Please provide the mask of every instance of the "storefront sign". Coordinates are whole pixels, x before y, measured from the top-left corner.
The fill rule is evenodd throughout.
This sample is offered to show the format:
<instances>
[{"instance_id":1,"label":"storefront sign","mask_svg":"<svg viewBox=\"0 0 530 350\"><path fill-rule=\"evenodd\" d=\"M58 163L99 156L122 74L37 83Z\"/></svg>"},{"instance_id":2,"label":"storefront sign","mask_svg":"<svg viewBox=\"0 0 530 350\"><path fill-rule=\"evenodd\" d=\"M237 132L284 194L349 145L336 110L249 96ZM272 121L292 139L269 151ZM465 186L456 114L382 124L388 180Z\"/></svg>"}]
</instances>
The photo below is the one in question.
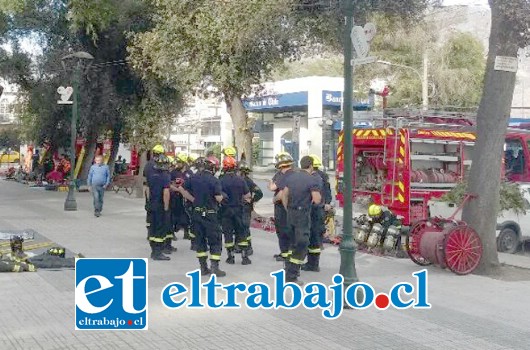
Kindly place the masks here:
<instances>
[{"instance_id":1,"label":"storefront sign","mask_svg":"<svg viewBox=\"0 0 530 350\"><path fill-rule=\"evenodd\" d=\"M276 109L291 107L303 106L307 106L308 102L308 92L295 92L293 93L289 93L266 96L259 97L250 99L244 101L245 108L249 111L254 111Z\"/></svg>"}]
</instances>

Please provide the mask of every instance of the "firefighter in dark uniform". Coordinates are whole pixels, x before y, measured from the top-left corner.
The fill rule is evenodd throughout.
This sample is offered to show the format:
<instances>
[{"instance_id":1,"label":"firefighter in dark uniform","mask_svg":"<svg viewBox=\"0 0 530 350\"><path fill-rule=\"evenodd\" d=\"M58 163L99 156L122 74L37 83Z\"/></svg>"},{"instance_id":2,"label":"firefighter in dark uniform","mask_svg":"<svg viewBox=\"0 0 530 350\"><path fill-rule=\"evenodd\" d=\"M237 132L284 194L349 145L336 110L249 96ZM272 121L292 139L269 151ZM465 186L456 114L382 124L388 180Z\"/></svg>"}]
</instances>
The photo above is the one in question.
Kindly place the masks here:
<instances>
[{"instance_id":1,"label":"firefighter in dark uniform","mask_svg":"<svg viewBox=\"0 0 530 350\"><path fill-rule=\"evenodd\" d=\"M312 175L316 176L321 185L322 190L321 191L322 201L318 204L313 204L311 212L311 227L308 251L307 263L303 265L301 269L307 271L312 271L316 272L320 271L319 264L323 237L326 231L325 220L325 212L331 209L332 194L328 175L319 169L322 165L320 158L316 155L309 155L313 161L313 171Z\"/></svg>"},{"instance_id":2,"label":"firefighter in dark uniform","mask_svg":"<svg viewBox=\"0 0 530 350\"><path fill-rule=\"evenodd\" d=\"M371 204L368 209L369 218L372 224L379 223L383 228L383 232L380 243L383 243L389 227L394 225L400 231L402 227L402 221L394 214L386 208L384 209L380 206L376 204ZM401 246L401 236L399 236L397 242L398 247Z\"/></svg>"},{"instance_id":3,"label":"firefighter in dark uniform","mask_svg":"<svg viewBox=\"0 0 530 350\"><path fill-rule=\"evenodd\" d=\"M281 202L281 198L280 193L283 188L282 182L293 174L292 166L294 161L291 155L286 152L282 152L275 156L277 172L273 177L268 187L270 191L274 191L274 196L273 200L274 204L274 219L276 232L278 239L280 251L280 254L275 255L276 260L284 262L288 260L290 253L290 249L291 243L290 239L291 235L289 231L289 227L287 224L287 213Z\"/></svg>"},{"instance_id":4,"label":"firefighter in dark uniform","mask_svg":"<svg viewBox=\"0 0 530 350\"><path fill-rule=\"evenodd\" d=\"M175 236L180 230L184 230L184 239L190 239L189 232L190 220L185 207L185 201L182 195L173 189L171 193L172 195L171 201L172 219L172 224ZM184 154L178 154L175 160L174 167L171 172L171 182L177 187L182 186L191 175L186 168L187 166L187 156Z\"/></svg>"},{"instance_id":5,"label":"firefighter in dark uniform","mask_svg":"<svg viewBox=\"0 0 530 350\"><path fill-rule=\"evenodd\" d=\"M201 274L206 275L211 273L221 277L225 276L226 272L222 271L219 267L222 249L222 236L218 219L218 208L223 199L222 192L221 183L214 175L219 169L219 160L212 156L204 160L204 164L197 166L201 170L187 181L179 190L187 200L192 201L193 211L192 216L193 228L196 238L196 248L201 270ZM210 270L207 263L208 253L208 249L210 253L211 268Z\"/></svg>"},{"instance_id":6,"label":"firefighter in dark uniform","mask_svg":"<svg viewBox=\"0 0 530 350\"><path fill-rule=\"evenodd\" d=\"M250 191L244 179L236 174L237 164L234 158L226 156L223 160L223 167L224 175L220 181L222 186L222 190L226 195L227 198L223 201L222 210L222 229L225 240L225 247L227 250L228 257L226 261L229 264L235 264L234 249L236 246L241 249L242 259L242 264L247 265L251 264L248 253L249 245L248 236L248 232L245 228L243 221L243 215L244 203L249 203L251 199Z\"/></svg>"},{"instance_id":7,"label":"firefighter in dark uniform","mask_svg":"<svg viewBox=\"0 0 530 350\"><path fill-rule=\"evenodd\" d=\"M147 240L149 240L149 235L151 223L151 212L149 200L149 188L147 184L147 179L150 174L154 171L155 163L154 158L159 155L164 154L164 149L162 145L157 145L152 148L150 155L150 158L145 165L142 173L143 179L143 188L145 201L146 219L147 236Z\"/></svg>"},{"instance_id":8,"label":"firefighter in dark uniform","mask_svg":"<svg viewBox=\"0 0 530 350\"><path fill-rule=\"evenodd\" d=\"M300 161L301 171L295 173L284 180L285 186L281 192L282 202L287 212L287 221L291 235L292 247L293 251L285 265L286 275L286 281L290 282L303 283L298 278L301 266L304 262L308 251L311 221L311 211L312 205L320 204L322 199L320 193L321 187L319 179L311 174L313 171L313 163L312 158L308 156L304 156Z\"/></svg>"},{"instance_id":9,"label":"firefighter in dark uniform","mask_svg":"<svg viewBox=\"0 0 530 350\"><path fill-rule=\"evenodd\" d=\"M149 237L149 241L152 249L151 258L155 260L170 260L170 258L163 253L167 251L166 239L170 228L169 224L170 212L170 176L168 170L169 165L167 157L163 154L154 154L154 167L147 175L147 184L149 188L149 202L151 223Z\"/></svg>"},{"instance_id":10,"label":"firefighter in dark uniform","mask_svg":"<svg viewBox=\"0 0 530 350\"><path fill-rule=\"evenodd\" d=\"M249 176L251 170L247 163L242 161L238 164L239 172L240 176L244 179L250 191L251 197L251 202L244 202L243 213L243 224L247 233L248 240L249 244L248 255L252 255L253 252L250 227L251 223L251 217L254 210L254 204L263 198L264 194L260 188Z\"/></svg>"}]
</instances>

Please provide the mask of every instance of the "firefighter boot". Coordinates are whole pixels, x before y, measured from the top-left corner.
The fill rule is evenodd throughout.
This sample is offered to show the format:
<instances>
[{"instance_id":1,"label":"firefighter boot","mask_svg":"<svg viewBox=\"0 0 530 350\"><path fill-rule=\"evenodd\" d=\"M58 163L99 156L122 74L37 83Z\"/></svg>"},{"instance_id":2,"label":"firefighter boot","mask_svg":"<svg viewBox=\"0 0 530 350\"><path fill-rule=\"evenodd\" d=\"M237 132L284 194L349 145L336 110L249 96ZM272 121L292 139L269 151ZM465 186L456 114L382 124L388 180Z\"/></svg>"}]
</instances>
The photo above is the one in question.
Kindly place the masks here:
<instances>
[{"instance_id":1,"label":"firefighter boot","mask_svg":"<svg viewBox=\"0 0 530 350\"><path fill-rule=\"evenodd\" d=\"M152 250L151 257L153 260L166 261L171 259L167 256L162 253L163 247L163 243L154 242L150 242Z\"/></svg>"},{"instance_id":2,"label":"firefighter boot","mask_svg":"<svg viewBox=\"0 0 530 350\"><path fill-rule=\"evenodd\" d=\"M226 260L226 263L231 264L235 264L235 261L234 252L233 248L229 248L227 249L228 257Z\"/></svg>"},{"instance_id":3,"label":"firefighter boot","mask_svg":"<svg viewBox=\"0 0 530 350\"><path fill-rule=\"evenodd\" d=\"M249 249L251 248L244 248L242 251L242 265L248 265L252 263L248 256L249 256Z\"/></svg>"},{"instance_id":4,"label":"firefighter boot","mask_svg":"<svg viewBox=\"0 0 530 350\"><path fill-rule=\"evenodd\" d=\"M293 263L289 261L286 261L285 266L286 275L285 281L288 282L295 283L301 286L305 283L300 280L298 278L300 271L300 265L298 264Z\"/></svg>"},{"instance_id":5,"label":"firefighter boot","mask_svg":"<svg viewBox=\"0 0 530 350\"><path fill-rule=\"evenodd\" d=\"M218 277L222 277L226 276L226 272L222 270L220 270L219 265L219 260L211 260L211 273L216 275Z\"/></svg>"},{"instance_id":6,"label":"firefighter boot","mask_svg":"<svg viewBox=\"0 0 530 350\"><path fill-rule=\"evenodd\" d=\"M191 237L189 233L189 229L188 228L184 228L184 234L183 239L187 240L191 240Z\"/></svg>"},{"instance_id":7,"label":"firefighter boot","mask_svg":"<svg viewBox=\"0 0 530 350\"><path fill-rule=\"evenodd\" d=\"M307 263L303 264L301 268L301 270L308 271L319 272L320 270L319 266L320 254L308 254L307 261Z\"/></svg>"},{"instance_id":8,"label":"firefighter boot","mask_svg":"<svg viewBox=\"0 0 530 350\"><path fill-rule=\"evenodd\" d=\"M253 255L253 251L252 244L251 240L249 238L249 245L247 253L248 257L249 256Z\"/></svg>"},{"instance_id":9,"label":"firefighter boot","mask_svg":"<svg viewBox=\"0 0 530 350\"><path fill-rule=\"evenodd\" d=\"M200 258L199 259L200 267L201 271L201 275L205 276L211 274L211 270L208 268L207 259L206 257L202 257Z\"/></svg>"},{"instance_id":10,"label":"firefighter boot","mask_svg":"<svg viewBox=\"0 0 530 350\"><path fill-rule=\"evenodd\" d=\"M162 251L165 254L170 254L177 251L177 248L172 246L172 239L168 238L164 241L164 247Z\"/></svg>"}]
</instances>

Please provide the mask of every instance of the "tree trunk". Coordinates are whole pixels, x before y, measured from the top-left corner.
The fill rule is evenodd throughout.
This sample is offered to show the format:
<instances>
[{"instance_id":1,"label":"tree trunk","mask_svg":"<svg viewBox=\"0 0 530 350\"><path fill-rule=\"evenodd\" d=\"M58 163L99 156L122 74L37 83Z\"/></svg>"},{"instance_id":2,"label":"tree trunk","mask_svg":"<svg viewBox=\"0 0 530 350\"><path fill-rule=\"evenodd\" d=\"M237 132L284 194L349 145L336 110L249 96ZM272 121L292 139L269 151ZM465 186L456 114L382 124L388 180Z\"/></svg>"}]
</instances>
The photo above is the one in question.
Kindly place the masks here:
<instances>
[{"instance_id":1,"label":"tree trunk","mask_svg":"<svg viewBox=\"0 0 530 350\"><path fill-rule=\"evenodd\" d=\"M143 171L145 166L147 162L147 152L143 151L139 154L140 163L139 161L138 177L137 175L136 185L135 188L136 198L144 198L143 183Z\"/></svg>"},{"instance_id":2,"label":"tree trunk","mask_svg":"<svg viewBox=\"0 0 530 350\"><path fill-rule=\"evenodd\" d=\"M83 160L82 166L80 172L78 176L79 179L85 181L87 180L89 171L94 159L97 143L97 133L93 132L89 132L86 139L85 150L85 157Z\"/></svg>"},{"instance_id":3,"label":"tree trunk","mask_svg":"<svg viewBox=\"0 0 530 350\"><path fill-rule=\"evenodd\" d=\"M240 96L236 94L225 94L225 101L227 105L228 112L231 117L235 132L235 146L237 146L239 158L243 155L245 156L247 164L252 168L252 142L253 134L251 126L249 124L248 115Z\"/></svg>"},{"instance_id":4,"label":"tree trunk","mask_svg":"<svg viewBox=\"0 0 530 350\"><path fill-rule=\"evenodd\" d=\"M114 127L112 137L112 141L110 155L108 164L110 171L111 177L111 179L114 174L115 163L117 155L119 150L119 146L121 139L121 134L122 128L120 124L116 124Z\"/></svg>"},{"instance_id":5,"label":"tree trunk","mask_svg":"<svg viewBox=\"0 0 530 350\"><path fill-rule=\"evenodd\" d=\"M499 56L505 56L517 58L518 48L516 37L511 24L511 20L502 9L502 0L490 0L492 18L489 48L483 93L478 112L477 125L477 137L467 190L468 193L478 195L475 199L468 201L464 208L462 217L470 226L474 228L481 238L483 246L483 253L480 264L475 273L488 275L495 274L499 265L496 241L496 226L499 207L502 159L504 141L509 119L516 77L514 72L494 70L495 58Z\"/></svg>"}]
</instances>

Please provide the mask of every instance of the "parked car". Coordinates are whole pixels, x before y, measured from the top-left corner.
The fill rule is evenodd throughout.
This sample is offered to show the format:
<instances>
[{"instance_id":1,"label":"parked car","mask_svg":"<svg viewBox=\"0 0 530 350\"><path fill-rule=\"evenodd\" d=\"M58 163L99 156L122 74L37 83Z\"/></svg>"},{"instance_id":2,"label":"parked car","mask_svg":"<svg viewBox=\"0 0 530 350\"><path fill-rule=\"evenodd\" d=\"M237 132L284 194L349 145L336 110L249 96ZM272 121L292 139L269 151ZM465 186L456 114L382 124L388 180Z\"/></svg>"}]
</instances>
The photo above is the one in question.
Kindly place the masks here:
<instances>
[{"instance_id":1,"label":"parked car","mask_svg":"<svg viewBox=\"0 0 530 350\"><path fill-rule=\"evenodd\" d=\"M513 210L503 212L498 216L496 232L497 240L497 251L513 254L517 252L521 244L525 241L530 240L530 184L519 185L525 199L526 207L526 214L516 214ZM438 216L447 218L453 214L457 208L456 204L440 201L429 201L430 217ZM461 218L461 212L454 218L460 220Z\"/></svg>"},{"instance_id":2,"label":"parked car","mask_svg":"<svg viewBox=\"0 0 530 350\"><path fill-rule=\"evenodd\" d=\"M19 152L14 151L10 150L4 150L0 151L0 163L14 163L19 162L20 158L20 156Z\"/></svg>"}]
</instances>

